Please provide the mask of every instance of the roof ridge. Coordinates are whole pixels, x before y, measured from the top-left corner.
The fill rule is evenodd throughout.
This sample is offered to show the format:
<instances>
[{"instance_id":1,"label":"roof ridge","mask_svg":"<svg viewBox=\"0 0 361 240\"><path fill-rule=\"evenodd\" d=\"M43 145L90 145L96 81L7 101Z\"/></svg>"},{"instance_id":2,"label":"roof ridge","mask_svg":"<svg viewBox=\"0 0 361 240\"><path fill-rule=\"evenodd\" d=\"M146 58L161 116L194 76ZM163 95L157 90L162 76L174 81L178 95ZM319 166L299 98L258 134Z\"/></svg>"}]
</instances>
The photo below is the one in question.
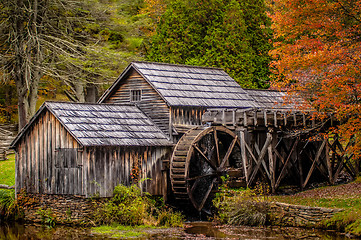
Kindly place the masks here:
<instances>
[{"instance_id":1,"label":"roof ridge","mask_svg":"<svg viewBox=\"0 0 361 240\"><path fill-rule=\"evenodd\" d=\"M138 108L139 110L139 107L132 103L97 103L79 102L61 101L56 101L48 100L44 102L46 104L51 103L63 103L67 104L82 105L95 105L115 106L134 106Z\"/></svg>"},{"instance_id":2,"label":"roof ridge","mask_svg":"<svg viewBox=\"0 0 361 240\"><path fill-rule=\"evenodd\" d=\"M277 92L288 92L286 91L282 91L274 89L255 89L247 88L243 88L244 90L257 91L262 91Z\"/></svg>"},{"instance_id":3,"label":"roof ridge","mask_svg":"<svg viewBox=\"0 0 361 240\"><path fill-rule=\"evenodd\" d=\"M224 69L217 67L200 66L193 65L181 64L176 64L160 62L141 61L133 61L130 63L146 63L151 64L164 65L169 66L182 67L199 68L207 69L220 70L224 71Z\"/></svg>"}]
</instances>

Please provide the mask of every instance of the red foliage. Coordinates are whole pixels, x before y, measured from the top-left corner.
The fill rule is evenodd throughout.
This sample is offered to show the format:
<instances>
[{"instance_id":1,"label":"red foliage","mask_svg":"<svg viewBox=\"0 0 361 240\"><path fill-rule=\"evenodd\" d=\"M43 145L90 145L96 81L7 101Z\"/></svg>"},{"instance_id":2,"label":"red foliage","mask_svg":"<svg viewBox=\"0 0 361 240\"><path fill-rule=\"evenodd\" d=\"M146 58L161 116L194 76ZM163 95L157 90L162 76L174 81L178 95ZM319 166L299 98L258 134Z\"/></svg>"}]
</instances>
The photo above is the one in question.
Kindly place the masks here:
<instances>
[{"instance_id":1,"label":"red foliage","mask_svg":"<svg viewBox=\"0 0 361 240\"><path fill-rule=\"evenodd\" d=\"M274 23L275 39L275 48L271 53L275 60L273 64L277 77L273 84L274 87L286 89L291 93L297 93L306 98L311 105L322 113L333 112L335 116L342 124L337 130L345 139L356 134L356 145L351 150L359 156L361 155L361 120L360 116L361 108L361 0L274 0L272 4L273 10L271 17Z\"/></svg>"}]
</instances>

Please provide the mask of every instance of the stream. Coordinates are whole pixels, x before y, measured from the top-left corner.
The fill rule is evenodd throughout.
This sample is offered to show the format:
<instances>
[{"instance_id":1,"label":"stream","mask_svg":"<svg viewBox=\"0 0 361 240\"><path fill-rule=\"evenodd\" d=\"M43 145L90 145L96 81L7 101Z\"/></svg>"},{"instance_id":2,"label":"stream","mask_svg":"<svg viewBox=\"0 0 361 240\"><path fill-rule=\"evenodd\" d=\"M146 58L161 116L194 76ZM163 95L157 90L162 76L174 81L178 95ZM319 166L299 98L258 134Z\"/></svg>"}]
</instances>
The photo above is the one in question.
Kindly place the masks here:
<instances>
[{"instance_id":1,"label":"stream","mask_svg":"<svg viewBox=\"0 0 361 240\"><path fill-rule=\"evenodd\" d=\"M161 240L172 239L176 240L181 239L193 240L194 239L330 239L339 240L348 238L336 232L296 228L274 227L248 227L242 226L238 227L222 226L216 226L209 222L190 222L185 224L185 228L177 228L143 229L139 230L144 234L142 236L134 237L128 237L105 234L96 234L89 228L78 228L62 226L51 228L40 225L27 225L15 223L9 224L2 224L0 227L0 240L32 240L69 239L73 240L92 239L92 240L121 238L122 239L159 239Z\"/></svg>"}]
</instances>

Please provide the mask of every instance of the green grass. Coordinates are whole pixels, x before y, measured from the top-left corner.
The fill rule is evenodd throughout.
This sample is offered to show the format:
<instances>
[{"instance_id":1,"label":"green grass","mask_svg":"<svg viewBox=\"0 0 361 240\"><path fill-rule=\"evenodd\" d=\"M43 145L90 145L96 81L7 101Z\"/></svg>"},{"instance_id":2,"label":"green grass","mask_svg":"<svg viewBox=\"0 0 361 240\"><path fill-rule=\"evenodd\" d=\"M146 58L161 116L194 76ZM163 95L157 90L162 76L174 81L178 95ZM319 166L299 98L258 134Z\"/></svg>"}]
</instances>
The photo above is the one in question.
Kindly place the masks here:
<instances>
[{"instance_id":1,"label":"green grass","mask_svg":"<svg viewBox=\"0 0 361 240\"><path fill-rule=\"evenodd\" d=\"M0 161L0 184L5 184L11 186L13 186L15 183L15 154L10 154L12 155L8 155L8 160L2 161Z\"/></svg>"},{"instance_id":2,"label":"green grass","mask_svg":"<svg viewBox=\"0 0 361 240\"><path fill-rule=\"evenodd\" d=\"M283 202L291 204L302 205L317 207L334 208L338 208L346 210L359 211L361 212L361 198L310 198L291 196L274 196L276 197L272 197L272 200L280 202Z\"/></svg>"},{"instance_id":3,"label":"green grass","mask_svg":"<svg viewBox=\"0 0 361 240\"><path fill-rule=\"evenodd\" d=\"M157 227L151 226L142 225L138 226L127 226L115 224L111 224L113 225L104 225L97 227L92 228L92 232L95 234L107 235L111 237L112 238L119 238L136 237L140 237L146 235L146 232L143 231L147 229L153 229Z\"/></svg>"}]
</instances>

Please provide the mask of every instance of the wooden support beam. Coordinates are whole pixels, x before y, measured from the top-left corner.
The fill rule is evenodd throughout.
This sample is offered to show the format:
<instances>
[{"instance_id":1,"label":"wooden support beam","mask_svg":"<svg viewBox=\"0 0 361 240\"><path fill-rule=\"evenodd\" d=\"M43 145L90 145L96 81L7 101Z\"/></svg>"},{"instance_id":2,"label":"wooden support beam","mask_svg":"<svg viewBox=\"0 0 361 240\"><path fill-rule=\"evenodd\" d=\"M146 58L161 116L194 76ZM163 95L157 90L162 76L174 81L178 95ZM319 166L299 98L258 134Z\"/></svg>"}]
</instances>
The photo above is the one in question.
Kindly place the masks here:
<instances>
[{"instance_id":1,"label":"wooden support beam","mask_svg":"<svg viewBox=\"0 0 361 240\"><path fill-rule=\"evenodd\" d=\"M325 138L320 147L318 151L312 164L310 169L304 182L302 187L304 188L307 184L314 170L315 166L318 161L318 159L319 159L324 148L327 142L327 138Z\"/></svg>"},{"instance_id":2,"label":"wooden support beam","mask_svg":"<svg viewBox=\"0 0 361 240\"><path fill-rule=\"evenodd\" d=\"M295 113L293 113L294 127L298 126L297 125L297 118Z\"/></svg>"},{"instance_id":3,"label":"wooden support beam","mask_svg":"<svg viewBox=\"0 0 361 240\"><path fill-rule=\"evenodd\" d=\"M244 146L248 143L246 143L245 134L245 128L242 128L244 129L241 129L240 134L241 153L243 165L244 173L246 180L247 186L249 181L248 165L248 161L246 151L246 146Z\"/></svg>"},{"instance_id":4,"label":"wooden support beam","mask_svg":"<svg viewBox=\"0 0 361 240\"><path fill-rule=\"evenodd\" d=\"M269 180L271 177L271 176L268 170L268 168L265 161L262 161L262 165L265 172ZM256 141L254 144L254 148L256 151L258 155L259 156L261 152L257 143ZM257 165L258 162L255 158L254 160Z\"/></svg>"},{"instance_id":5,"label":"wooden support beam","mask_svg":"<svg viewBox=\"0 0 361 240\"><path fill-rule=\"evenodd\" d=\"M268 147L269 168L270 177L271 189L272 193L275 193L276 191L276 183L275 185L276 179L276 175L275 177L276 172L275 167L276 169L276 159L273 153L273 151L277 142L277 137L275 132L273 128L272 131L267 134L273 134L272 138L272 142Z\"/></svg>"},{"instance_id":6,"label":"wooden support beam","mask_svg":"<svg viewBox=\"0 0 361 240\"><path fill-rule=\"evenodd\" d=\"M245 111L243 115L243 118L244 124L243 124L246 128L248 125L247 112Z\"/></svg>"},{"instance_id":7,"label":"wooden support beam","mask_svg":"<svg viewBox=\"0 0 361 240\"><path fill-rule=\"evenodd\" d=\"M261 165L264 160L265 154L267 153L267 149L270 144L271 144L272 140L272 136L271 134L267 134L267 138L265 143L261 151L259 157L258 155L257 163L250 178L249 183L250 184L252 184L252 182L255 178L256 174L257 174L259 169Z\"/></svg>"},{"instance_id":8,"label":"wooden support beam","mask_svg":"<svg viewBox=\"0 0 361 240\"><path fill-rule=\"evenodd\" d=\"M287 124L287 118L286 113L283 113L284 121L284 126L288 125Z\"/></svg>"},{"instance_id":9,"label":"wooden support beam","mask_svg":"<svg viewBox=\"0 0 361 240\"><path fill-rule=\"evenodd\" d=\"M299 178L301 190L303 190L303 185L304 181L303 174L302 161L301 163L300 153L297 154L297 159L295 160L299 163L298 164Z\"/></svg>"},{"instance_id":10,"label":"wooden support beam","mask_svg":"<svg viewBox=\"0 0 361 240\"><path fill-rule=\"evenodd\" d=\"M306 117L304 113L302 113L302 117L304 129L305 128L307 127L306 122Z\"/></svg>"},{"instance_id":11,"label":"wooden support beam","mask_svg":"<svg viewBox=\"0 0 361 240\"><path fill-rule=\"evenodd\" d=\"M266 110L263 112L264 116L264 124L267 128L268 127L267 116L267 111Z\"/></svg>"},{"instance_id":12,"label":"wooden support beam","mask_svg":"<svg viewBox=\"0 0 361 240\"><path fill-rule=\"evenodd\" d=\"M277 129L278 126L277 119L277 113L275 110L273 114L274 116L273 115L274 119L274 125Z\"/></svg>"},{"instance_id":13,"label":"wooden support beam","mask_svg":"<svg viewBox=\"0 0 361 240\"><path fill-rule=\"evenodd\" d=\"M330 159L330 146L329 139L327 139L327 143L325 147L326 148L325 151L326 151L325 155L325 159L327 168L328 176L329 183L331 183L332 185L333 180L333 176L332 165Z\"/></svg>"},{"instance_id":14,"label":"wooden support beam","mask_svg":"<svg viewBox=\"0 0 361 240\"><path fill-rule=\"evenodd\" d=\"M255 109L253 113L254 126L258 126L257 112Z\"/></svg>"},{"instance_id":15,"label":"wooden support beam","mask_svg":"<svg viewBox=\"0 0 361 240\"><path fill-rule=\"evenodd\" d=\"M225 109L223 109L222 112L222 125L225 126L226 124L226 120Z\"/></svg>"},{"instance_id":16,"label":"wooden support beam","mask_svg":"<svg viewBox=\"0 0 361 240\"><path fill-rule=\"evenodd\" d=\"M233 126L236 126L236 110L235 108L232 112L232 120Z\"/></svg>"},{"instance_id":17,"label":"wooden support beam","mask_svg":"<svg viewBox=\"0 0 361 240\"><path fill-rule=\"evenodd\" d=\"M294 151L295 150L297 145L298 145L299 139L298 137L293 143L292 147L288 154L287 158L285 162L278 178L275 184L275 188L278 188L279 185L282 179L283 179L288 167L288 164Z\"/></svg>"}]
</instances>

